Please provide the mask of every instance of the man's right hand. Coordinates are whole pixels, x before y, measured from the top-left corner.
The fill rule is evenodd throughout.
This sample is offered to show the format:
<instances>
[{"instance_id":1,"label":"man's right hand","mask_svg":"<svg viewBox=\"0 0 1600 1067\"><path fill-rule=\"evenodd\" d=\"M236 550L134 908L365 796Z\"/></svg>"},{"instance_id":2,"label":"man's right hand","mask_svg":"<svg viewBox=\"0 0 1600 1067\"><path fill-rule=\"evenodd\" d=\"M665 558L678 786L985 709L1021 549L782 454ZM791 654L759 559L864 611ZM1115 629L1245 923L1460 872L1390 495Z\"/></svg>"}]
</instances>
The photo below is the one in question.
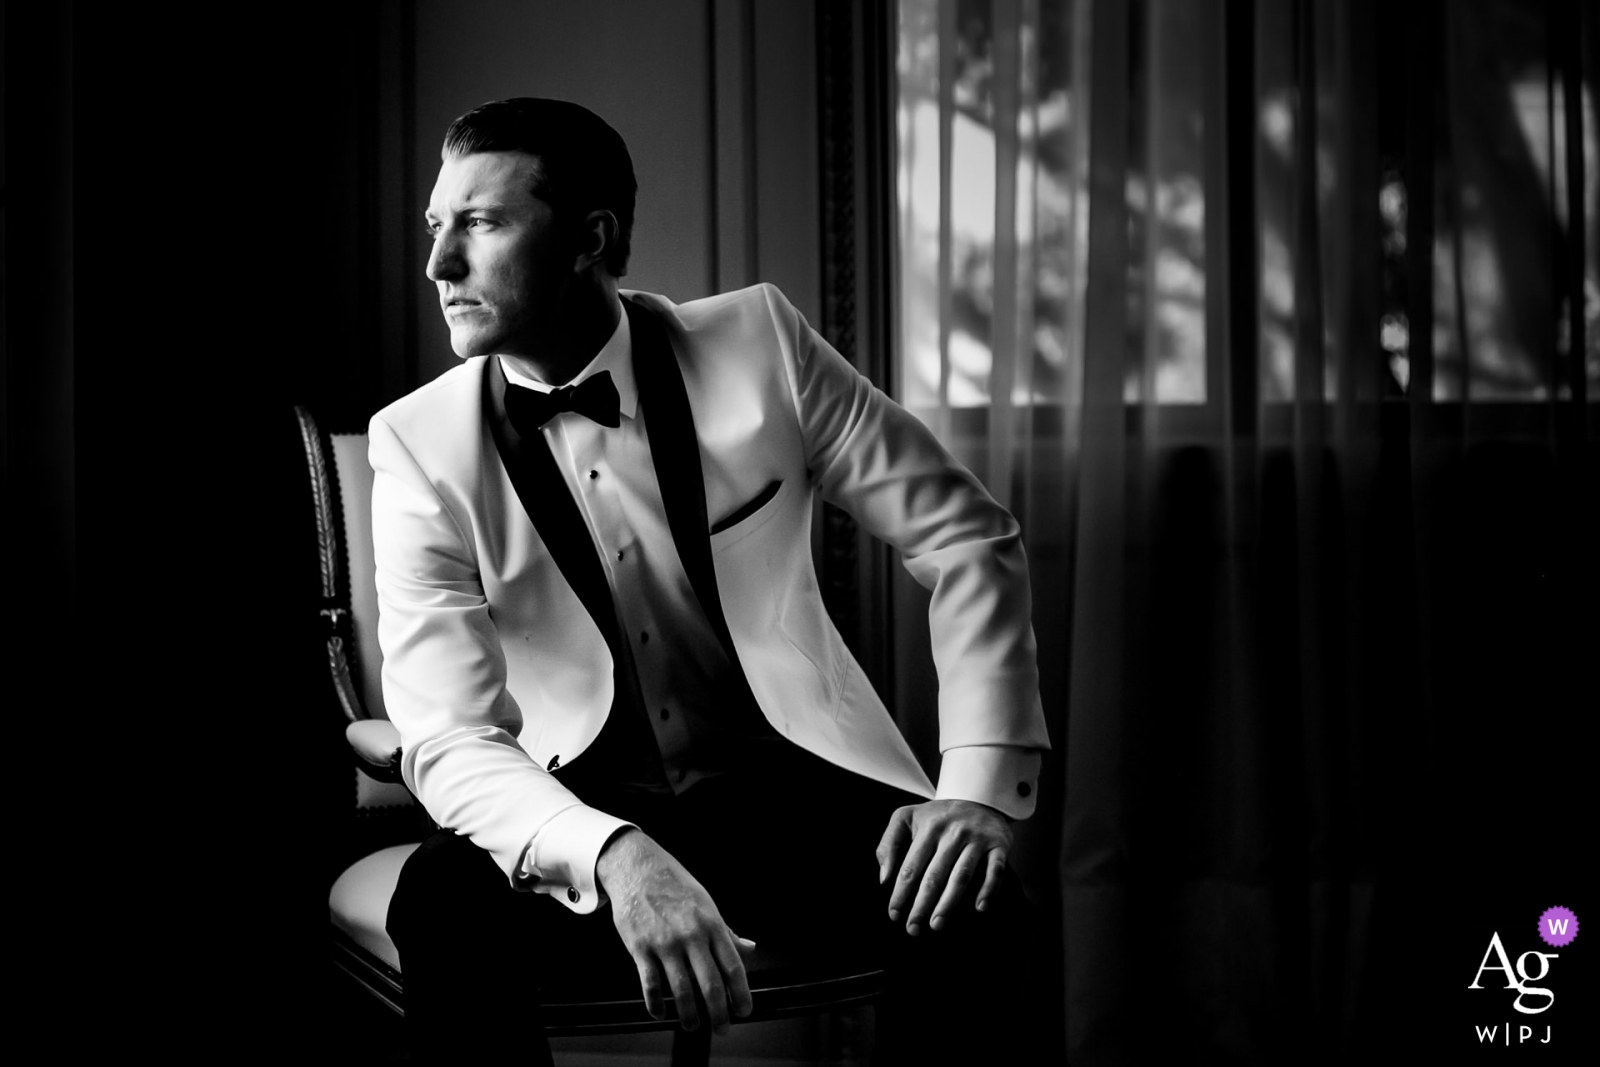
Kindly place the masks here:
<instances>
[{"instance_id":1,"label":"man's right hand","mask_svg":"<svg viewBox=\"0 0 1600 1067\"><path fill-rule=\"evenodd\" d=\"M727 926L707 891L675 858L643 832L630 827L615 835L602 849L595 870L600 885L609 898L613 920L623 942L636 963L647 1008L654 1019L664 1018L664 1001L669 989L684 1029L694 1031L700 1024L696 990L709 1011L711 1024L719 1034L728 1031L730 1013L745 1018L753 1009L741 953L754 947L754 943L735 936Z\"/></svg>"}]
</instances>

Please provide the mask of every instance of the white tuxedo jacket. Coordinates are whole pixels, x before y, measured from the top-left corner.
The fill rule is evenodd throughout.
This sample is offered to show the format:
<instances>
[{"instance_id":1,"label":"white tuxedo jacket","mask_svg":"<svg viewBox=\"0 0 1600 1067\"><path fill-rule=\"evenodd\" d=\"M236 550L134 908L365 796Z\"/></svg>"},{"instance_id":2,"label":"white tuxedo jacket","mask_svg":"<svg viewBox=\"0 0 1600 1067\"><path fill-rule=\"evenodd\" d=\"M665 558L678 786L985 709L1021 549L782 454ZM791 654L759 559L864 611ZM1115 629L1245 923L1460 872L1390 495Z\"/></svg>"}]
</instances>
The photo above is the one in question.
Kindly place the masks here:
<instances>
[{"instance_id":1,"label":"white tuxedo jacket","mask_svg":"<svg viewBox=\"0 0 1600 1067\"><path fill-rule=\"evenodd\" d=\"M1040 755L1049 742L1039 702L1027 572L1017 524L914 418L879 392L820 338L775 287L757 287L679 305L650 294L625 294L660 317L680 366L699 445L707 512L713 524L777 480L779 492L755 513L709 538L718 594L737 655L761 710L777 732L836 765L919 795L980 801L1020 818L1032 813ZM385 703L403 741L403 777L438 823L474 838L521 887L554 894L580 912L595 907L592 866L594 857L539 849L536 882L518 880L524 855L554 818L583 804L545 769L555 754L567 763L597 736L613 703L612 658L602 634L556 566L515 493L484 418L481 399L487 356L469 360L378 413L370 422L374 531ZM940 776L935 789L826 615L812 564L810 535L814 489L900 552L912 577L932 591L930 626L939 686Z\"/></svg>"}]
</instances>

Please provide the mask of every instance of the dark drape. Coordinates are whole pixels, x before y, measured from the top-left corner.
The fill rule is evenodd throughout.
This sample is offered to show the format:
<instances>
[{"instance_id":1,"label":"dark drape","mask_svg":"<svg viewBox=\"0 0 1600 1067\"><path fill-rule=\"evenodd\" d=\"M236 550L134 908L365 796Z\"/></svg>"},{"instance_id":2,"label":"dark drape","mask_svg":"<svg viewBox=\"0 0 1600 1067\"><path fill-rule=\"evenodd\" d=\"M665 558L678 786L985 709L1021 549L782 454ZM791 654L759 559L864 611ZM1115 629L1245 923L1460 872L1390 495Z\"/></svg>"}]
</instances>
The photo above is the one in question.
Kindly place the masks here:
<instances>
[{"instance_id":1,"label":"dark drape","mask_svg":"<svg viewBox=\"0 0 1600 1067\"><path fill-rule=\"evenodd\" d=\"M363 46L390 16L372 4L244 10L14 4L6 8L5 363L7 545L13 642L7 662L7 771L15 830L10 872L24 894L13 939L38 952L13 968L24 987L19 1042L61 1059L138 1058L284 1062L313 1049L337 1055L349 1042L327 953L326 813L347 803L324 763L338 748L291 742L317 715L327 669L315 656L314 568L305 565L307 497L290 401L305 396L328 402L360 378L370 410L387 379L359 372L380 341L359 336L359 312L374 299L362 266L379 252L358 239L370 218L363 176L370 134L347 121L373 86Z\"/></svg>"}]
</instances>

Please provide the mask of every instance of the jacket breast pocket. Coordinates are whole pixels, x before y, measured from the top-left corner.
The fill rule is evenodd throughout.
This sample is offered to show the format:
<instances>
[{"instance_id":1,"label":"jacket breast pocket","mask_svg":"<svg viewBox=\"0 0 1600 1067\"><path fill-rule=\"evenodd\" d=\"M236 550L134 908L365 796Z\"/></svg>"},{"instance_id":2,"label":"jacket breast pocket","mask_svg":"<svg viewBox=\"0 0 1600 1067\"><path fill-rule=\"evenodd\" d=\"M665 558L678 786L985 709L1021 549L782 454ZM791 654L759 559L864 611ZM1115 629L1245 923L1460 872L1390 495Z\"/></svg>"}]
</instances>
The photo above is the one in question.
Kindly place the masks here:
<instances>
[{"instance_id":1,"label":"jacket breast pocket","mask_svg":"<svg viewBox=\"0 0 1600 1067\"><path fill-rule=\"evenodd\" d=\"M770 482L759 492L725 516L715 521L710 530L711 545L714 552L742 539L763 525L781 510L782 498L787 497L787 483L779 478Z\"/></svg>"}]
</instances>

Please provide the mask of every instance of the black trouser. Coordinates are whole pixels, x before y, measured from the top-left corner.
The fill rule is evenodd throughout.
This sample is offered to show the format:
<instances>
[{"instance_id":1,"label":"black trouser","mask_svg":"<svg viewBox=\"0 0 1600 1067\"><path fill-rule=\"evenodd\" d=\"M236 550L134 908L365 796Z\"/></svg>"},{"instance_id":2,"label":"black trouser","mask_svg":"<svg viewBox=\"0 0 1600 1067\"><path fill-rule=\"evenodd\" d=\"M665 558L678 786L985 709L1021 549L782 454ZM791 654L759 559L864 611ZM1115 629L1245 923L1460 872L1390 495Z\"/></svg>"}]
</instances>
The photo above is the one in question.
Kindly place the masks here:
<instances>
[{"instance_id":1,"label":"black trouser","mask_svg":"<svg viewBox=\"0 0 1600 1067\"><path fill-rule=\"evenodd\" d=\"M703 883L733 932L766 947L850 957L866 953L889 963L890 991L876 1003L878 1062L918 1064L974 1062L1026 1063L1040 1025L1037 921L1013 874L984 914L970 907L977 885L944 930L911 937L886 917L890 885L878 886L875 850L892 810L921 799L837 768L790 745L794 756L755 771L706 779L678 797L619 797L594 805L637 823ZM445 830L424 842L404 867L387 921L404 969L407 1022L414 1053L424 1060L474 1061L513 1055L518 1063L550 1063L540 1026L540 988L572 988L638 998L638 973L606 910L579 916L545 895L514 891L487 852Z\"/></svg>"}]
</instances>

